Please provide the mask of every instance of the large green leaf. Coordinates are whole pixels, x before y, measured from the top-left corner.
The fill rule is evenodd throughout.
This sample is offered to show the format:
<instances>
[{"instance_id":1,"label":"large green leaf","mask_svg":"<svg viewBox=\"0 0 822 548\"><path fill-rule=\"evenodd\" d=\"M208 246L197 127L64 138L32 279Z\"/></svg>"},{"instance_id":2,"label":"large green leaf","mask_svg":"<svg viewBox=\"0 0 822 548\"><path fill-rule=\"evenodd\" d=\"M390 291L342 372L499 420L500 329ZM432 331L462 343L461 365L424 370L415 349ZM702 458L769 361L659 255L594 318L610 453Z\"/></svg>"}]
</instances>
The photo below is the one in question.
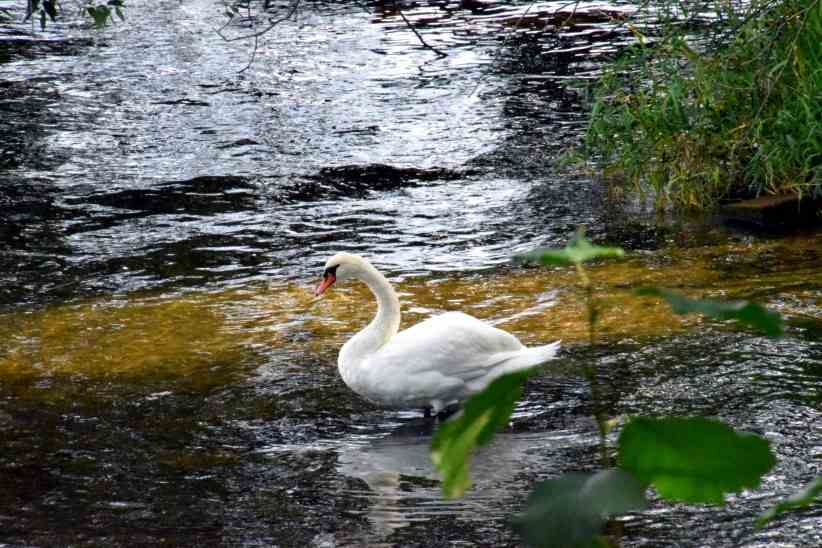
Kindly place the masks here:
<instances>
[{"instance_id":1,"label":"large green leaf","mask_svg":"<svg viewBox=\"0 0 822 548\"><path fill-rule=\"evenodd\" d=\"M579 230L563 249L540 248L523 255L518 256L517 260L528 263L537 263L545 265L567 265L580 264L594 259L601 258L621 257L625 254L623 249L616 247L605 247L593 245L584 235L584 230Z\"/></svg>"},{"instance_id":2,"label":"large green leaf","mask_svg":"<svg viewBox=\"0 0 822 548\"><path fill-rule=\"evenodd\" d=\"M822 496L822 476L817 476L811 483L801 490L762 514L757 523L757 527L761 527L778 515L787 511L808 506L818 497Z\"/></svg>"},{"instance_id":3,"label":"large green leaf","mask_svg":"<svg viewBox=\"0 0 822 548\"><path fill-rule=\"evenodd\" d=\"M726 493L757 487L762 476L774 466L776 460L764 438L751 434L739 434L721 422L700 417L688 418L666 418L660 419L640 417L631 420L622 431L619 440L619 465L644 482L654 485L661 496L670 500L722 504Z\"/></svg>"},{"instance_id":4,"label":"large green leaf","mask_svg":"<svg viewBox=\"0 0 822 548\"><path fill-rule=\"evenodd\" d=\"M675 313L679 314L698 313L721 320L735 320L739 322L759 329L769 336L780 336L783 331L783 322L779 313L771 311L760 305L746 301L730 301L726 302L708 299L693 299L676 292L661 288L649 287L639 289L635 292L642 296L648 296L662 298L670 305Z\"/></svg>"},{"instance_id":5,"label":"large green leaf","mask_svg":"<svg viewBox=\"0 0 822 548\"><path fill-rule=\"evenodd\" d=\"M432 460L443 476L442 486L444 496L450 498L461 496L470 485L469 472L472 455L475 448L488 443L499 428L506 425L515 406L522 393L522 385L533 370L525 370L504 375L495 380L484 390L470 398L465 404L460 416L441 425L432 443Z\"/></svg>"},{"instance_id":6,"label":"large green leaf","mask_svg":"<svg viewBox=\"0 0 822 548\"><path fill-rule=\"evenodd\" d=\"M540 483L529 497L526 511L514 519L514 526L528 544L533 546L557 548L572 548L595 545L596 537L601 534L603 527L610 516L647 508L648 504L644 494L645 486L629 473L618 469L609 469L594 474L574 473Z\"/></svg>"}]
</instances>

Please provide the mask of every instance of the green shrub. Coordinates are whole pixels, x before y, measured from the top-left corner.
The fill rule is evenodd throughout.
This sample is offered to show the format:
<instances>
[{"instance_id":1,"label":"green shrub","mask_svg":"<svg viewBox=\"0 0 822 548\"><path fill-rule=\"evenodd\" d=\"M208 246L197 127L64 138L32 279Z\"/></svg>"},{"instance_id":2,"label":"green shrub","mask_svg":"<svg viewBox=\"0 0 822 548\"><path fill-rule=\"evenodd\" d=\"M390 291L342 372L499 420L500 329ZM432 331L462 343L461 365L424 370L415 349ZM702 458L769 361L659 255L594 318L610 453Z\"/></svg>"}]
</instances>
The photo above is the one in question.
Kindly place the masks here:
<instances>
[{"instance_id":1,"label":"green shrub","mask_svg":"<svg viewBox=\"0 0 822 548\"><path fill-rule=\"evenodd\" d=\"M529 496L525 511L513 518L512 523L527 545L550 548L573 548L615 545L603 536L609 518L648 508L646 492L652 485L663 500L724 505L727 494L758 487L762 477L777 463L768 441L760 436L738 432L718 421L701 417L630 417L621 429L616 450L617 466L612 466L607 433L618 421L609 420L600 401L596 365L592 364L582 370L590 384L595 419L598 425L601 470L591 473L574 472L540 482ZM440 427L432 442L432 459L442 475L443 494L449 498L462 496L470 486L470 462L474 451L491 440L497 430L507 425L526 380L534 369L503 375L466 402L462 413ZM638 296L660 298L667 302L677 314L697 313L719 320L733 320L774 336L781 336L783 328L781 316L754 303L693 299L666 289L644 288L636 291ZM590 261L622 257L625 250L593 245L580 229L563 249L539 249L519 257L520 262L548 265L568 265L576 268L580 284L585 291L590 345L595 345L599 304L584 264ZM810 505L822 492L822 479L818 478L806 488L762 515L758 523L761 527L781 513Z\"/></svg>"},{"instance_id":2,"label":"green shrub","mask_svg":"<svg viewBox=\"0 0 822 548\"><path fill-rule=\"evenodd\" d=\"M708 40L685 35L682 30L669 30L657 41L644 40L627 51L606 71L595 92L594 105L586 143L587 154L604 164L606 174L619 174L623 180L642 192L651 191L661 203L670 202L684 208L707 208L726 198L790 192L822 196L822 0L754 0L745 13L733 13L726 25L734 25L719 44L706 45Z\"/></svg>"}]
</instances>

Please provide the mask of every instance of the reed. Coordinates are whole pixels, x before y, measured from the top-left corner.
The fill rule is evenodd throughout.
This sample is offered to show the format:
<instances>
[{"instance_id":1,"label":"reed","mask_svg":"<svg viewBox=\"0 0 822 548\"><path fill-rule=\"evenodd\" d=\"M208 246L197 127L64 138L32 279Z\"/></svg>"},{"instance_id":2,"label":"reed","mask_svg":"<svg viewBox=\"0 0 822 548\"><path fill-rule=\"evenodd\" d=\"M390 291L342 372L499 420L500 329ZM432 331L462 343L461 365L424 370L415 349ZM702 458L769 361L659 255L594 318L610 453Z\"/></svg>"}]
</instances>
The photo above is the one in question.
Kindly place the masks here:
<instances>
[{"instance_id":1,"label":"reed","mask_svg":"<svg viewBox=\"0 0 822 548\"><path fill-rule=\"evenodd\" d=\"M622 181L643 193L652 193L660 205L669 204L683 208L708 209L729 198L795 192L801 195L822 196L822 0L755 0L741 11L724 13L725 25L719 39L712 40L683 30L683 26L671 26L654 41L641 36L638 44L625 51L606 71L596 87L585 149L587 156L603 166L605 174L619 174Z\"/></svg>"}]
</instances>

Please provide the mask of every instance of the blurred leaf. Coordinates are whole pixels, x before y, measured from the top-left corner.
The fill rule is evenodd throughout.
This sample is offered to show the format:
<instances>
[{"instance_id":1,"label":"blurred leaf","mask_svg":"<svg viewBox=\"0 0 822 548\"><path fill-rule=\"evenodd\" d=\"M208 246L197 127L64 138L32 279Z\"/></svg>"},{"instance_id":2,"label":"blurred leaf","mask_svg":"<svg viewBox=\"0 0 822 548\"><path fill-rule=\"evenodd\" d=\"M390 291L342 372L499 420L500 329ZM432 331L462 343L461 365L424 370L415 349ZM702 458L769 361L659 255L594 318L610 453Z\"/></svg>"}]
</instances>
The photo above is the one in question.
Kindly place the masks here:
<instances>
[{"instance_id":1,"label":"blurred leaf","mask_svg":"<svg viewBox=\"0 0 822 548\"><path fill-rule=\"evenodd\" d=\"M584 230L580 229L563 249L540 248L516 258L519 262L532 263L539 263L545 265L567 265L580 264L598 258L623 257L625 253L623 249L616 247L609 247L595 246L585 238Z\"/></svg>"},{"instance_id":2,"label":"blurred leaf","mask_svg":"<svg viewBox=\"0 0 822 548\"><path fill-rule=\"evenodd\" d=\"M606 433L611 432L614 428L622 423L624 419L624 416L619 416L613 417L605 421L604 421L603 425Z\"/></svg>"},{"instance_id":3,"label":"blurred leaf","mask_svg":"<svg viewBox=\"0 0 822 548\"><path fill-rule=\"evenodd\" d=\"M619 469L609 469L594 474L574 473L540 483L529 497L526 511L515 518L514 525L528 545L557 548L590 546L596 544L596 539L610 516L647 508L648 504L644 494L645 486L629 473Z\"/></svg>"},{"instance_id":4,"label":"blurred leaf","mask_svg":"<svg viewBox=\"0 0 822 548\"><path fill-rule=\"evenodd\" d=\"M678 417L659 419L639 417L631 420L623 430L619 439L619 465L642 481L654 485L662 497L671 500L722 504L726 493L739 491L744 488L755 488L759 485L761 477L773 467L776 461L769 447L769 442L763 438L752 434L739 434L723 423L701 417L687 418Z\"/></svg>"},{"instance_id":5,"label":"blurred leaf","mask_svg":"<svg viewBox=\"0 0 822 548\"><path fill-rule=\"evenodd\" d=\"M47 22L46 16L46 12L42 9L40 12L40 22L41 30L45 30Z\"/></svg>"},{"instance_id":6,"label":"blurred leaf","mask_svg":"<svg viewBox=\"0 0 822 548\"><path fill-rule=\"evenodd\" d=\"M32 0L29 2L27 2L27 8L26 15L23 20L24 23L29 20L33 15L33 14L37 12L39 8L40 0Z\"/></svg>"},{"instance_id":7,"label":"blurred leaf","mask_svg":"<svg viewBox=\"0 0 822 548\"><path fill-rule=\"evenodd\" d=\"M432 443L432 460L443 476L443 493L446 498L460 497L471 484L469 476L470 463L474 449L488 443L493 437L497 429L507 424L516 403L521 396L523 383L533 371L533 369L511 373L497 378L485 389L471 397L465 404L459 416L441 425Z\"/></svg>"},{"instance_id":8,"label":"blurred leaf","mask_svg":"<svg viewBox=\"0 0 822 548\"><path fill-rule=\"evenodd\" d=\"M57 0L43 0L43 7L46 13L48 14L52 21L55 21L57 17Z\"/></svg>"},{"instance_id":9,"label":"blurred leaf","mask_svg":"<svg viewBox=\"0 0 822 548\"><path fill-rule=\"evenodd\" d=\"M757 527L762 527L778 515L787 511L808 506L818 497L822 496L822 476L818 476L808 485L800 491L794 494L787 499L779 503L761 515L757 523Z\"/></svg>"},{"instance_id":10,"label":"blurred leaf","mask_svg":"<svg viewBox=\"0 0 822 548\"><path fill-rule=\"evenodd\" d=\"M698 313L721 320L735 320L759 329L769 336L780 336L783 332L783 322L780 314L769 310L760 305L746 301L730 301L726 302L707 299L692 299L676 292L670 290L652 287L637 289L637 295L662 298L670 305L675 313L679 314Z\"/></svg>"},{"instance_id":11,"label":"blurred leaf","mask_svg":"<svg viewBox=\"0 0 822 548\"><path fill-rule=\"evenodd\" d=\"M104 27L111 16L111 8L107 6L91 6L87 8L87 11L94 21L95 27L100 28Z\"/></svg>"},{"instance_id":12,"label":"blurred leaf","mask_svg":"<svg viewBox=\"0 0 822 548\"><path fill-rule=\"evenodd\" d=\"M95 25L97 25L97 21L98 15L97 8L93 6L87 6L86 11L92 18L95 22Z\"/></svg>"}]
</instances>

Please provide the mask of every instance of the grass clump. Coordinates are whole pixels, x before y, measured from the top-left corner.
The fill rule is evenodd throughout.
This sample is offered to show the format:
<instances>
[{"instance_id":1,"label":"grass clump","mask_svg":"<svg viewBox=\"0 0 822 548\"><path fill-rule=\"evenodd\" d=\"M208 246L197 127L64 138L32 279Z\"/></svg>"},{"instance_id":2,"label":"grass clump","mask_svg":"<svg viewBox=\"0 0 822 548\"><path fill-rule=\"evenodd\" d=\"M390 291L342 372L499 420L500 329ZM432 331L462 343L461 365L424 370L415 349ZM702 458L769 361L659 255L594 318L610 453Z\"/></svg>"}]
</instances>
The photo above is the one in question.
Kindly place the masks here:
<instances>
[{"instance_id":1,"label":"grass clump","mask_svg":"<svg viewBox=\"0 0 822 548\"><path fill-rule=\"evenodd\" d=\"M639 44L629 49L606 71L597 88L586 144L588 154L604 165L606 174L620 174L626 183L644 193L650 190L661 204L670 203L683 208L707 209L728 198L795 192L803 196L822 197L822 0L754 0L741 11L729 12L729 4L716 2L723 25L722 39L711 41L707 35L689 35L673 26L653 42L640 35Z\"/></svg>"}]
</instances>

